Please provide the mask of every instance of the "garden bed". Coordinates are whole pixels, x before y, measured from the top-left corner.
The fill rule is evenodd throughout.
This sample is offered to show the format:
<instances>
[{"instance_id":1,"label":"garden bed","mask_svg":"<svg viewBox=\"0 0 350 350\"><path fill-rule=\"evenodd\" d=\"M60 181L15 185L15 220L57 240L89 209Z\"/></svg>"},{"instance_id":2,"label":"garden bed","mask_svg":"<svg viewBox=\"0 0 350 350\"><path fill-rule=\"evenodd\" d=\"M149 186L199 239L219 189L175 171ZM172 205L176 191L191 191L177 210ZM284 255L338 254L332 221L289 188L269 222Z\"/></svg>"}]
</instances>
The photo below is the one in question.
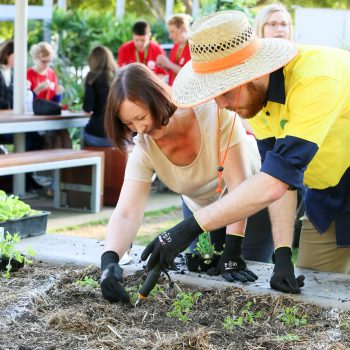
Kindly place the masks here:
<instances>
[{"instance_id":1,"label":"garden bed","mask_svg":"<svg viewBox=\"0 0 350 350\"><path fill-rule=\"evenodd\" d=\"M286 296L273 296L244 293L238 288L229 288L221 290L200 290L202 294L191 309L186 323L175 316L171 317L167 312L172 311L172 305L181 290L187 297L199 291L185 285L177 284L169 292L165 278L161 280L161 289L138 308L121 304L111 304L102 299L99 288L95 288L90 284L79 286L75 282L88 276L97 280L99 276L99 269L91 267L86 269L69 267L60 267L37 262L13 274L10 279L0 278L0 349L45 350L72 349L161 349L165 350L182 349L336 349L350 349L350 313L321 308L311 304L300 303ZM126 286L136 289L142 281L143 272L126 277ZM303 325L305 317L308 323Z\"/></svg>"}]
</instances>

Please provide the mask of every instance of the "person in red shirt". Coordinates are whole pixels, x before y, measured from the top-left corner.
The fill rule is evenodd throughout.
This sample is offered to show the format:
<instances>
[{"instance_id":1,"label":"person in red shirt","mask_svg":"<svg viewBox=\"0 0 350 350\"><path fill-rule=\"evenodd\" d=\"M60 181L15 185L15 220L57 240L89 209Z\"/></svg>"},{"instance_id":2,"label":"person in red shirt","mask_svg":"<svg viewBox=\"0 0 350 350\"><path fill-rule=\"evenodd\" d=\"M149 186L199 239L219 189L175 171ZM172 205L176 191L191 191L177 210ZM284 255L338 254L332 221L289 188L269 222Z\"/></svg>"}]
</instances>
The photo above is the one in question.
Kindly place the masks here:
<instances>
[{"instance_id":1,"label":"person in red shirt","mask_svg":"<svg viewBox=\"0 0 350 350\"><path fill-rule=\"evenodd\" d=\"M160 77L165 76L168 74L166 70L156 65L156 60L159 55L165 55L164 51L158 44L151 41L151 32L149 24L146 22L141 20L134 23L132 30L133 34L132 40L125 43L119 48L118 53L118 66L121 67L128 64L136 62L140 62L144 64Z\"/></svg>"},{"instance_id":2,"label":"person in red shirt","mask_svg":"<svg viewBox=\"0 0 350 350\"><path fill-rule=\"evenodd\" d=\"M170 52L169 58L164 55L158 56L156 63L159 67L165 68L169 70L169 85L172 85L176 75L185 64L191 59L189 47L187 40L190 23L192 18L188 15L184 14L179 14L171 16L167 22L169 37L175 44Z\"/></svg>"},{"instance_id":3,"label":"person in red shirt","mask_svg":"<svg viewBox=\"0 0 350 350\"><path fill-rule=\"evenodd\" d=\"M63 90L62 85L58 85L56 74L54 70L49 66L55 57L55 53L53 49L49 43L41 42L37 44L32 46L30 52L33 58L34 66L27 70L27 79L31 85L31 90L33 91L35 98L39 98L57 102L60 103Z\"/></svg>"},{"instance_id":4,"label":"person in red shirt","mask_svg":"<svg viewBox=\"0 0 350 350\"><path fill-rule=\"evenodd\" d=\"M55 57L55 51L49 43L45 42L40 42L32 46L30 50L34 65L27 70L27 80L28 80L35 99L39 98L60 103L62 94L64 90L62 86L58 84L56 74L54 70L50 68L50 64ZM67 129L62 130L50 131L45 133L46 148L71 148L72 144Z\"/></svg>"}]
</instances>

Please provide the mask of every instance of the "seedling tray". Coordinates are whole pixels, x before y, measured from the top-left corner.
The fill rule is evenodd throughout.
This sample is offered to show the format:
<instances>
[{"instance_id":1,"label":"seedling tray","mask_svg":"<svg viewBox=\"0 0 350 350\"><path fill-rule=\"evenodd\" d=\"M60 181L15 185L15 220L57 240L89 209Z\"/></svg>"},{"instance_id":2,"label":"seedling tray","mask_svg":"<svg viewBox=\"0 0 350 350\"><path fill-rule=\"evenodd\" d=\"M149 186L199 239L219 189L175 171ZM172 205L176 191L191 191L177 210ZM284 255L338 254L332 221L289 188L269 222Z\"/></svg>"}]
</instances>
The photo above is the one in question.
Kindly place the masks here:
<instances>
[{"instance_id":1,"label":"seedling tray","mask_svg":"<svg viewBox=\"0 0 350 350\"><path fill-rule=\"evenodd\" d=\"M14 219L3 222L0 223L0 228L2 228L5 235L8 231L12 235L18 232L21 238L25 238L35 236L42 235L46 233L47 222L48 216L51 213L47 211L43 211L35 215L25 217L18 219Z\"/></svg>"}]
</instances>

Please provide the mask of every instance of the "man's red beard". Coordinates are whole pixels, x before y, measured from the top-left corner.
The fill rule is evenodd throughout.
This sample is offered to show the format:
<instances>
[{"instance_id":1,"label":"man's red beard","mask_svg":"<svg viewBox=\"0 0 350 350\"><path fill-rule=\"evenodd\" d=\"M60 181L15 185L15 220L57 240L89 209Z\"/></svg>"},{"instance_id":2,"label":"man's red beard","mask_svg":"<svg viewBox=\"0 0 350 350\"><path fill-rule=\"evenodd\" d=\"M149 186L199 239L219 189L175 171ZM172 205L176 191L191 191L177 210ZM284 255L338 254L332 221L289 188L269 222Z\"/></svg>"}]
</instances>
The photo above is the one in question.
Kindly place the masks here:
<instances>
[{"instance_id":1,"label":"man's red beard","mask_svg":"<svg viewBox=\"0 0 350 350\"><path fill-rule=\"evenodd\" d=\"M252 82L248 82L246 88L249 102L243 106L239 106L237 112L241 117L245 119L249 119L255 116L264 106L266 102L266 88L258 84ZM229 107L228 109L232 110L234 109Z\"/></svg>"}]
</instances>

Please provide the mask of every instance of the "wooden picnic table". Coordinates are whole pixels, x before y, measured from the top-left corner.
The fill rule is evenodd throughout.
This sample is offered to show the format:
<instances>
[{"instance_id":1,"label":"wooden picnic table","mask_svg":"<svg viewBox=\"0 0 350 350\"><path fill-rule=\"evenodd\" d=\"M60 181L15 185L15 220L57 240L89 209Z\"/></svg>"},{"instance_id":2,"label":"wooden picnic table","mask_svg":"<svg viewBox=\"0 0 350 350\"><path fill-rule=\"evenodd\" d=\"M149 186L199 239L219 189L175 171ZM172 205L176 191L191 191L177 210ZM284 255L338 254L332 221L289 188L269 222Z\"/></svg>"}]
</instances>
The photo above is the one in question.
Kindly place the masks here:
<instances>
[{"instance_id":1,"label":"wooden picnic table","mask_svg":"<svg viewBox=\"0 0 350 350\"><path fill-rule=\"evenodd\" d=\"M76 127L82 129L87 123L90 117L83 112L84 111L78 112L62 111L62 115L49 115L39 116L32 113L23 113L25 114L16 113L12 110L0 110L0 134L14 133L14 152L25 152L25 133L28 132L38 131L59 130ZM14 184L13 188L15 194L25 194L25 178L24 174L19 174L14 176Z\"/></svg>"}]
</instances>

